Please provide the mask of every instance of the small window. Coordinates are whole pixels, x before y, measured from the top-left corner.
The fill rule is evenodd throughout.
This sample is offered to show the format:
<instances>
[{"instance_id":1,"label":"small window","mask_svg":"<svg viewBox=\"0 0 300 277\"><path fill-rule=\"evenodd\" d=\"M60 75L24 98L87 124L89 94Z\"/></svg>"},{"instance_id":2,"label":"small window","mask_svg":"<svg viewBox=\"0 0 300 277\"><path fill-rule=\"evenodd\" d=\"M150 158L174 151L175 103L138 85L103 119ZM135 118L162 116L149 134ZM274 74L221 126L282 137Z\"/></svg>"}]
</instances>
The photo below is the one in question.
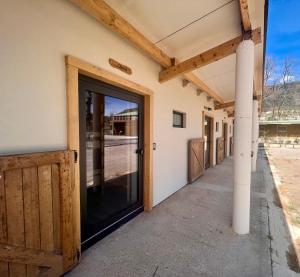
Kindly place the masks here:
<instances>
[{"instance_id":1,"label":"small window","mask_svg":"<svg viewBox=\"0 0 300 277\"><path fill-rule=\"evenodd\" d=\"M216 122L216 132L219 132L219 122Z\"/></svg>"},{"instance_id":2,"label":"small window","mask_svg":"<svg viewBox=\"0 0 300 277\"><path fill-rule=\"evenodd\" d=\"M186 118L185 113L180 112L176 111L173 111L173 127L178 128L185 128L185 122Z\"/></svg>"}]
</instances>

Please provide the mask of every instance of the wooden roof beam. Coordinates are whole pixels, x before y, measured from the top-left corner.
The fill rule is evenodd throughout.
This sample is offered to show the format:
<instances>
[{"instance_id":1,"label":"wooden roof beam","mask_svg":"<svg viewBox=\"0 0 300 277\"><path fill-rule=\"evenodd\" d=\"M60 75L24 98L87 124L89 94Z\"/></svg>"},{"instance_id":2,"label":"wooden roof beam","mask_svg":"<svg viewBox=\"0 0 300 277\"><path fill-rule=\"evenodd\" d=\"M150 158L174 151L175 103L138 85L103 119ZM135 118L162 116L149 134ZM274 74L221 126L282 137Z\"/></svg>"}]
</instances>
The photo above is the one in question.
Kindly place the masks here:
<instances>
[{"instance_id":1,"label":"wooden roof beam","mask_svg":"<svg viewBox=\"0 0 300 277\"><path fill-rule=\"evenodd\" d=\"M165 53L157 47L149 40L129 23L107 4L102 0L71 0L69 1L75 4L91 16L114 32L118 34L132 43L138 48L141 49L149 55L153 59L160 64L165 67L172 66L171 58Z\"/></svg>"},{"instance_id":2,"label":"wooden roof beam","mask_svg":"<svg viewBox=\"0 0 300 277\"><path fill-rule=\"evenodd\" d=\"M228 114L229 119L230 117L234 117L234 113L235 115L234 111Z\"/></svg>"},{"instance_id":3,"label":"wooden roof beam","mask_svg":"<svg viewBox=\"0 0 300 277\"><path fill-rule=\"evenodd\" d=\"M235 108L234 107L235 105L235 101L230 101L232 102L228 102L220 104L218 104L220 103L216 104L214 109L217 110L223 109L231 107ZM260 95L253 95L253 100L257 100L260 101L262 100L262 96Z\"/></svg>"},{"instance_id":4,"label":"wooden roof beam","mask_svg":"<svg viewBox=\"0 0 300 277\"><path fill-rule=\"evenodd\" d=\"M244 33L252 30L250 18L249 13L248 4L248 0L239 0L240 12L241 17L241 21Z\"/></svg>"},{"instance_id":5,"label":"wooden roof beam","mask_svg":"<svg viewBox=\"0 0 300 277\"><path fill-rule=\"evenodd\" d=\"M210 96L220 103L224 103L224 100L214 91L208 86L200 79L194 74L191 72L183 74L184 77L192 83L198 88L204 91L208 95Z\"/></svg>"},{"instance_id":6,"label":"wooden roof beam","mask_svg":"<svg viewBox=\"0 0 300 277\"><path fill-rule=\"evenodd\" d=\"M126 39L139 49L143 51L151 58L161 65L162 67L167 68L172 66L172 59L158 47L136 29L128 22L122 17L118 13L102 0L68 0L73 3L79 7L91 16L111 30ZM198 88L204 91L209 95L216 99L218 102L222 103L224 102L220 96L210 88L194 74L189 73L184 75L184 78L191 82Z\"/></svg>"},{"instance_id":7,"label":"wooden roof beam","mask_svg":"<svg viewBox=\"0 0 300 277\"><path fill-rule=\"evenodd\" d=\"M235 53L237 48L239 44L243 39L243 35L241 35L224 43L202 53L184 61L163 70L159 74L159 81L162 83L172 79L176 77L181 74L186 73L214 62L226 57L230 55ZM251 32L251 37L254 43L257 44L261 42L261 28L257 28Z\"/></svg>"},{"instance_id":8,"label":"wooden roof beam","mask_svg":"<svg viewBox=\"0 0 300 277\"><path fill-rule=\"evenodd\" d=\"M226 108L233 107L235 105L235 101L230 101L232 102L222 103L224 104L219 104L215 106L215 110L218 110Z\"/></svg>"}]
</instances>

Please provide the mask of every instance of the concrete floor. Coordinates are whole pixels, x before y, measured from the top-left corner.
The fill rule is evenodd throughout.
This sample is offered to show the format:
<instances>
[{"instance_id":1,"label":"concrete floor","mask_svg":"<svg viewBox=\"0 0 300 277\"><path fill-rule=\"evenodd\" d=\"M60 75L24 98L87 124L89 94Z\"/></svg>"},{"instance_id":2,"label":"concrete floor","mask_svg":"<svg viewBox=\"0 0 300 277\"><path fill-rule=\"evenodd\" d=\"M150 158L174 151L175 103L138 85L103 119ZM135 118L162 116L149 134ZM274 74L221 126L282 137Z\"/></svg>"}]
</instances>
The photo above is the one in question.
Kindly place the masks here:
<instances>
[{"instance_id":1,"label":"concrete floor","mask_svg":"<svg viewBox=\"0 0 300 277\"><path fill-rule=\"evenodd\" d=\"M69 273L67 277L78 276L101 276L118 277L153 276L174 277L178 276L235 277L294 276L292 275L279 275L287 273L294 274L288 270L286 260L275 261L280 245L281 237L284 233L277 232L273 239L271 229L276 231L275 226L285 224L278 221L277 214L270 216L270 204L273 200L273 196L267 194L273 190L265 186L273 186L272 180L265 178L265 174L271 175L267 170L268 164L262 151L259 155L258 170L252 177L251 216L251 231L249 235L237 236L231 228L232 208L232 158L226 159L222 164L210 169L194 184L186 186L154 208L152 212L141 214L83 253L81 263ZM274 266L278 261L282 265L274 271Z\"/></svg>"}]
</instances>

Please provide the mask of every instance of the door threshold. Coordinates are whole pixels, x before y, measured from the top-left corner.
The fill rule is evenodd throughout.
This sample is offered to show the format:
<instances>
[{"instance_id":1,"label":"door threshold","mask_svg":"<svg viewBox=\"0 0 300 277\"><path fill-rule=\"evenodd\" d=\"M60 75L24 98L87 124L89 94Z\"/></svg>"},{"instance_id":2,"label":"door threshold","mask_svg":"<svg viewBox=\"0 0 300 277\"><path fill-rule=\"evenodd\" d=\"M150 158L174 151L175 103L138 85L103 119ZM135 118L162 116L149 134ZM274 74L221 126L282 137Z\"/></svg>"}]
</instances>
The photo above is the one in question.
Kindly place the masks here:
<instances>
[{"instance_id":1,"label":"door threshold","mask_svg":"<svg viewBox=\"0 0 300 277\"><path fill-rule=\"evenodd\" d=\"M81 248L82 252L84 251L114 231L123 225L128 222L139 214L144 211L144 207L142 206L124 216L110 225L106 227L86 240L81 243Z\"/></svg>"}]
</instances>

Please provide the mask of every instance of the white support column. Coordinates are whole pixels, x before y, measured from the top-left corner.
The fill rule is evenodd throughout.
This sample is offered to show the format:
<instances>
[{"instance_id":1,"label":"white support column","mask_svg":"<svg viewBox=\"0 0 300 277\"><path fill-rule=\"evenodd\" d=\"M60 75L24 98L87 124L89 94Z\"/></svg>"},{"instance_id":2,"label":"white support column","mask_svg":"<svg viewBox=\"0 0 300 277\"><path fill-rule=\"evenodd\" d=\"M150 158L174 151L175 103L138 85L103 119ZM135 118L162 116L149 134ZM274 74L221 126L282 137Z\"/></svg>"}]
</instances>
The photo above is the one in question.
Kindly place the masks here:
<instances>
[{"instance_id":1,"label":"white support column","mask_svg":"<svg viewBox=\"0 0 300 277\"><path fill-rule=\"evenodd\" d=\"M252 172L255 172L256 170L257 153L258 149L258 139L259 135L258 134L259 130L258 113L258 100L253 100L252 121L252 151L251 168Z\"/></svg>"},{"instance_id":2,"label":"white support column","mask_svg":"<svg viewBox=\"0 0 300 277\"><path fill-rule=\"evenodd\" d=\"M239 234L245 234L249 233L250 215L250 194L251 172L251 152L252 130L252 110L253 88L254 60L254 44L252 40L244 40L239 45L236 52L236 77L235 84L236 88L235 97L235 109L234 132L234 176L233 227L234 231Z\"/></svg>"}]
</instances>

